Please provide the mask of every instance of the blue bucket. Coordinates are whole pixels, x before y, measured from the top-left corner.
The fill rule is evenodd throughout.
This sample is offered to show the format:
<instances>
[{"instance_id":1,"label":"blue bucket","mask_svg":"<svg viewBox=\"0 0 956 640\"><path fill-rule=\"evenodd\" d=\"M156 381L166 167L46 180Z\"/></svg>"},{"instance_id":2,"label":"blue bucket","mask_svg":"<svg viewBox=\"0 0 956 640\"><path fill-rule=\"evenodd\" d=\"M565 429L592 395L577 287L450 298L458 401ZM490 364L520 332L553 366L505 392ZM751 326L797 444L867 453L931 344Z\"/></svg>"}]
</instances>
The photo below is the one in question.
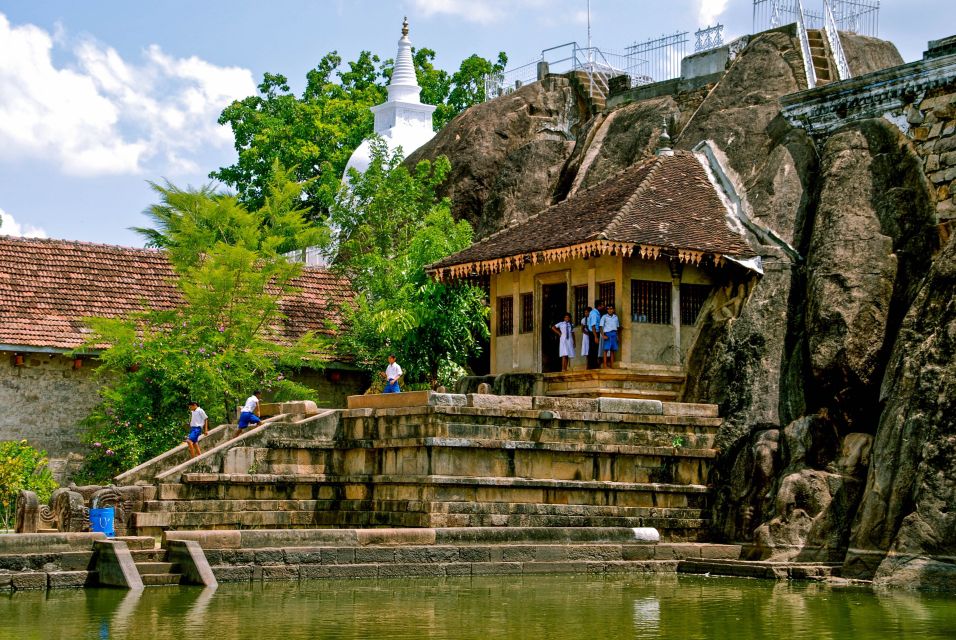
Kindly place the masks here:
<instances>
[{"instance_id":1,"label":"blue bucket","mask_svg":"<svg viewBox=\"0 0 956 640\"><path fill-rule=\"evenodd\" d=\"M110 538L115 536L114 525L114 507L106 507L104 508L91 508L89 512L92 531L105 533Z\"/></svg>"}]
</instances>

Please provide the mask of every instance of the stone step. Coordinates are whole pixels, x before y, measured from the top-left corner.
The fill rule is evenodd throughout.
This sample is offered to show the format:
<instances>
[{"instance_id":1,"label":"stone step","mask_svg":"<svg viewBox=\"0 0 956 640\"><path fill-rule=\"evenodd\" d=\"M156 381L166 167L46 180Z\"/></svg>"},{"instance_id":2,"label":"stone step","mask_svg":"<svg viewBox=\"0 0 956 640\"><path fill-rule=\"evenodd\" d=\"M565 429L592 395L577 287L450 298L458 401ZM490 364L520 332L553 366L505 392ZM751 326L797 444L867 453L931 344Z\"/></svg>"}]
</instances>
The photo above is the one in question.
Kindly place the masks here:
<instances>
[{"instance_id":1,"label":"stone step","mask_svg":"<svg viewBox=\"0 0 956 640\"><path fill-rule=\"evenodd\" d=\"M140 575L155 574L166 574L179 573L179 565L168 562L160 562L149 561L145 562L136 562L135 565Z\"/></svg>"},{"instance_id":2,"label":"stone step","mask_svg":"<svg viewBox=\"0 0 956 640\"><path fill-rule=\"evenodd\" d=\"M608 387L578 388L568 389L553 389L549 387L546 391L547 395L555 397L576 398L598 398L602 397L615 398L623 398L645 400L659 400L663 402L675 401L679 394L679 390L661 390L627 389Z\"/></svg>"},{"instance_id":3,"label":"stone step","mask_svg":"<svg viewBox=\"0 0 956 640\"><path fill-rule=\"evenodd\" d=\"M688 485L657 483L635 483L600 481L532 480L521 478L478 478L442 476L366 476L345 481L340 478L293 476L258 476L240 477L215 474L190 474L202 477L187 478L189 483L160 485L160 500L365 500L388 501L508 503L583 505L599 505L621 507L675 508L705 508L709 503L712 490L703 485Z\"/></svg>"},{"instance_id":4,"label":"stone step","mask_svg":"<svg viewBox=\"0 0 956 640\"><path fill-rule=\"evenodd\" d=\"M141 576L145 586L166 586L177 585L181 583L182 577L180 574L170 573L159 573L155 574L145 574Z\"/></svg>"},{"instance_id":5,"label":"stone step","mask_svg":"<svg viewBox=\"0 0 956 640\"><path fill-rule=\"evenodd\" d=\"M841 565L825 563L798 563L718 559L702 560L682 560L678 566L678 572L703 575L707 574L712 575L759 578L772 579L793 579L824 580L830 577L839 577Z\"/></svg>"},{"instance_id":6,"label":"stone step","mask_svg":"<svg viewBox=\"0 0 956 640\"><path fill-rule=\"evenodd\" d=\"M709 521L701 518L634 517L616 516L544 514L538 513L505 515L485 514L451 514L416 512L374 511L281 511L201 512L136 513L136 527L182 530L263 529L310 529L328 527L340 528L365 527L473 527L486 526L509 527L654 527L667 539L698 540L706 538Z\"/></svg>"},{"instance_id":7,"label":"stone step","mask_svg":"<svg viewBox=\"0 0 956 640\"><path fill-rule=\"evenodd\" d=\"M135 563L160 562L164 560L167 553L166 549L157 547L153 549L148 549L130 550L130 553Z\"/></svg>"},{"instance_id":8,"label":"stone step","mask_svg":"<svg viewBox=\"0 0 956 640\"><path fill-rule=\"evenodd\" d=\"M129 550L151 550L155 549L156 545L155 539L149 536L117 536L112 540L125 542Z\"/></svg>"},{"instance_id":9,"label":"stone step","mask_svg":"<svg viewBox=\"0 0 956 640\"><path fill-rule=\"evenodd\" d=\"M394 500L172 500L146 502L145 513L186 513L190 512L211 513L234 513L264 511L282 512L287 511L373 511L505 515L539 514L552 515L583 515L629 517L653 517L699 519L707 517L705 509L693 508L623 507L607 505L581 505L504 502L485 503Z\"/></svg>"}]
</instances>

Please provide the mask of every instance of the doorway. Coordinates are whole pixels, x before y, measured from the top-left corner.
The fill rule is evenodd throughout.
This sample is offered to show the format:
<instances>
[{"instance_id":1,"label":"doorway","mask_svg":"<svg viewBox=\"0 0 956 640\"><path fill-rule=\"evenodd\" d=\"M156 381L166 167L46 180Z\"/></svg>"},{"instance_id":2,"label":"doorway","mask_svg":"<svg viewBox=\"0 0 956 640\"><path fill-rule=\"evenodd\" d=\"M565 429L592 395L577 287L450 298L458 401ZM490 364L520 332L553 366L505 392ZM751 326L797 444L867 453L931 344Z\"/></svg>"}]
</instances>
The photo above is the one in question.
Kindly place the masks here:
<instances>
[{"instance_id":1,"label":"doorway","mask_svg":"<svg viewBox=\"0 0 956 640\"><path fill-rule=\"evenodd\" d=\"M542 284L541 320L540 327L542 358L542 372L556 372L561 370L561 359L559 355L559 337L550 329L563 319L563 314L567 312L567 297L568 287L567 283L558 283L556 284Z\"/></svg>"}]
</instances>

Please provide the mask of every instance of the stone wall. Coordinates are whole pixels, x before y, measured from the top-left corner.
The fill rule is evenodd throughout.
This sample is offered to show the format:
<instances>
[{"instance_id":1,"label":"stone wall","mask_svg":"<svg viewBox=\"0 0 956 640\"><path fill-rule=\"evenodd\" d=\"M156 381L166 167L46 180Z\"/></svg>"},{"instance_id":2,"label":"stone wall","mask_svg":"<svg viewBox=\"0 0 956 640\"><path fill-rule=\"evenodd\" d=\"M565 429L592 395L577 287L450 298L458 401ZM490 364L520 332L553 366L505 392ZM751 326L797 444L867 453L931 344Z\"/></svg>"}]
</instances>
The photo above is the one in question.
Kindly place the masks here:
<instances>
[{"instance_id":1,"label":"stone wall","mask_svg":"<svg viewBox=\"0 0 956 640\"><path fill-rule=\"evenodd\" d=\"M956 81L946 86L929 91L921 100L908 106L906 110L907 121L914 127L909 132L917 152L923 160L925 173L936 191L939 222L945 226L943 233L952 233L951 225L956 218L956 138Z\"/></svg>"},{"instance_id":2,"label":"stone wall","mask_svg":"<svg viewBox=\"0 0 956 640\"><path fill-rule=\"evenodd\" d=\"M81 441L81 422L99 401L98 391L103 382L96 375L96 360L84 359L79 369L73 369L73 359L62 354L25 353L23 366L14 365L14 352L0 352L0 435L0 441L26 439L32 445L48 453L54 475L61 480L66 479L79 461L85 446ZM346 407L346 396L363 393L368 385L367 375L358 371L331 369L323 371L302 371L294 379L317 391L320 406L331 408Z\"/></svg>"},{"instance_id":3,"label":"stone wall","mask_svg":"<svg viewBox=\"0 0 956 640\"><path fill-rule=\"evenodd\" d=\"M4 407L0 415L0 440L13 440L26 439L34 446L46 450L53 461L54 472L60 472L69 454L81 450L79 422L87 416L98 400L97 390L101 384L95 375L96 364L89 360L84 360L80 369L73 369L73 359L60 354L34 353L24 354L24 365L14 366L14 352L0 352L0 406Z\"/></svg>"}]
</instances>

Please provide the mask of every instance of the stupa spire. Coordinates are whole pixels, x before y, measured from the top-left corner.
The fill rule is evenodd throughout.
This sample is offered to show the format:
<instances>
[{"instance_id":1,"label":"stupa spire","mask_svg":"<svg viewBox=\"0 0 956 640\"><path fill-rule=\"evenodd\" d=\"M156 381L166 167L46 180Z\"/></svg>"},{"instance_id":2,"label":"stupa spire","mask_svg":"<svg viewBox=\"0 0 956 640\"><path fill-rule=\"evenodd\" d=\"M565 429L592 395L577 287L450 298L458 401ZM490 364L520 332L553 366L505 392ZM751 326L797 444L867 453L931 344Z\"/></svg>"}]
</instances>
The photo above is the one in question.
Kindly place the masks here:
<instances>
[{"instance_id":1,"label":"stupa spire","mask_svg":"<svg viewBox=\"0 0 956 640\"><path fill-rule=\"evenodd\" d=\"M412 45L408 37L409 31L407 17L403 20L402 31L402 36L398 42L398 49L391 79L388 88L388 97L389 101L420 103L420 87L417 82L411 50Z\"/></svg>"}]
</instances>

